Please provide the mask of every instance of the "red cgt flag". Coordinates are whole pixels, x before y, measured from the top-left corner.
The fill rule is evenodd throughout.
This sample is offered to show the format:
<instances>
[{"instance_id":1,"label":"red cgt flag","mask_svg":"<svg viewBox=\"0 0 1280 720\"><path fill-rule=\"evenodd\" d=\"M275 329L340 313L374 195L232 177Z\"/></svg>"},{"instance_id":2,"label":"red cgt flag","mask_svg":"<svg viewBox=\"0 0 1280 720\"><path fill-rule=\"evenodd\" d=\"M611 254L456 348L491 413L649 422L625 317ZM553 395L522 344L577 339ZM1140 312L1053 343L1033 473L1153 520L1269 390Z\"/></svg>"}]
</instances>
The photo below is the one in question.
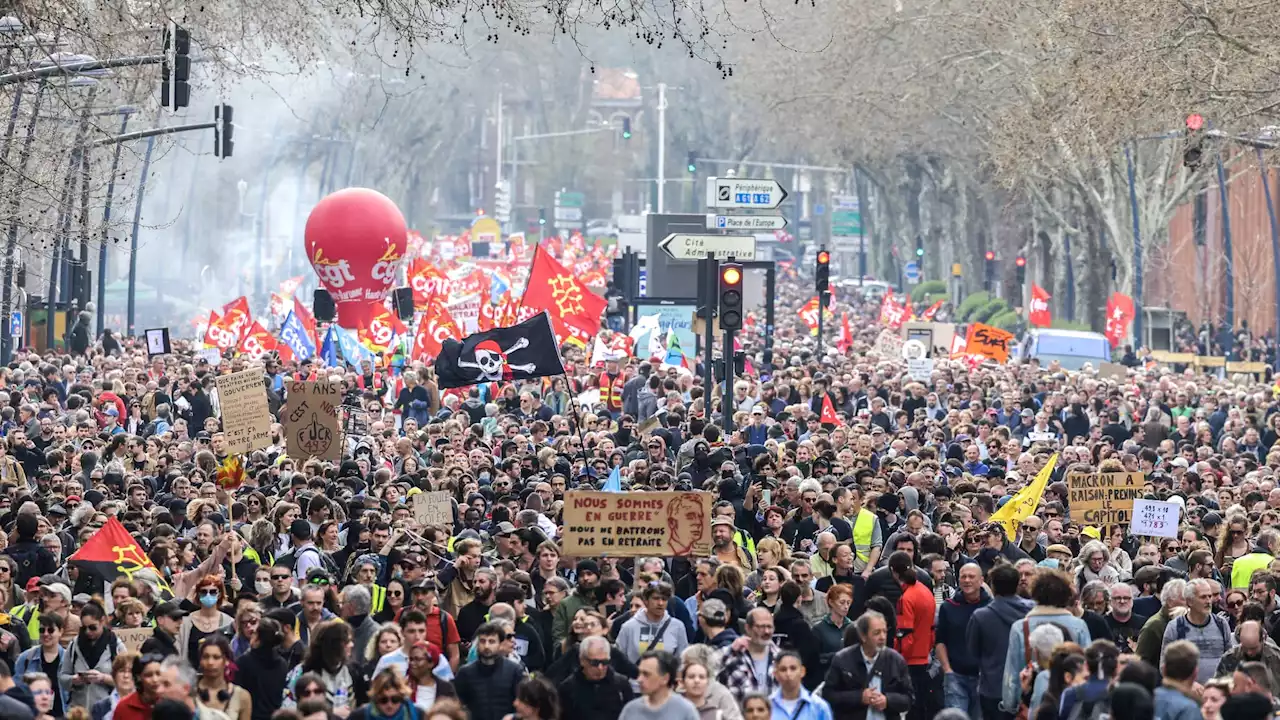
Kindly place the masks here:
<instances>
[{"instance_id":1,"label":"red cgt flag","mask_svg":"<svg viewBox=\"0 0 1280 720\"><path fill-rule=\"evenodd\" d=\"M234 333L237 342L242 338L252 322L252 316L247 298L242 296L224 306L222 316L223 327Z\"/></svg>"},{"instance_id":2,"label":"red cgt flag","mask_svg":"<svg viewBox=\"0 0 1280 720\"><path fill-rule=\"evenodd\" d=\"M901 304L896 301L891 290L885 292L880 309L880 323L892 329L899 329L910 317L910 308L908 304Z\"/></svg>"},{"instance_id":3,"label":"red cgt flag","mask_svg":"<svg viewBox=\"0 0 1280 720\"><path fill-rule=\"evenodd\" d=\"M238 352L253 358L258 358L276 349L277 341L256 319L248 328L238 346Z\"/></svg>"},{"instance_id":4,"label":"red cgt flag","mask_svg":"<svg viewBox=\"0 0 1280 720\"><path fill-rule=\"evenodd\" d=\"M395 337L406 333L407 329L403 322L384 305L379 305L372 312L368 326L360 331L359 337L381 351L385 350L390 347Z\"/></svg>"},{"instance_id":5,"label":"red cgt flag","mask_svg":"<svg viewBox=\"0 0 1280 720\"><path fill-rule=\"evenodd\" d=\"M1106 309L1106 319L1105 334L1111 344L1112 348L1117 348L1128 334L1130 322L1135 318L1133 301L1131 297L1119 292L1113 292L1108 301Z\"/></svg>"},{"instance_id":6,"label":"red cgt flag","mask_svg":"<svg viewBox=\"0 0 1280 720\"><path fill-rule=\"evenodd\" d=\"M834 408L833 403L829 394L824 394L820 417L821 424L842 425L842 423Z\"/></svg>"},{"instance_id":7,"label":"red cgt flag","mask_svg":"<svg viewBox=\"0 0 1280 720\"><path fill-rule=\"evenodd\" d=\"M437 298L419 324L415 337L411 360L416 362L420 360L425 361L438 355L442 347L442 343L447 339L460 339L461 335L456 323L443 303Z\"/></svg>"},{"instance_id":8,"label":"red cgt flag","mask_svg":"<svg viewBox=\"0 0 1280 720\"><path fill-rule=\"evenodd\" d=\"M1048 303L1052 296L1044 289L1038 285L1032 284L1028 318L1031 325L1038 327L1049 327L1051 323L1051 314Z\"/></svg>"},{"instance_id":9,"label":"red cgt flag","mask_svg":"<svg viewBox=\"0 0 1280 720\"><path fill-rule=\"evenodd\" d=\"M211 312L205 335L203 339L204 344L216 347L222 351L235 347L239 340L239 332L231 330L230 323L226 315L219 316L218 312Z\"/></svg>"},{"instance_id":10,"label":"red cgt flag","mask_svg":"<svg viewBox=\"0 0 1280 720\"><path fill-rule=\"evenodd\" d=\"M547 311L553 320L585 333L589 339L600 328L600 319L607 306L607 300L588 289L562 265L554 259L544 247L539 245L535 252L532 268L521 304L523 309L531 309L537 312Z\"/></svg>"},{"instance_id":11,"label":"red cgt flag","mask_svg":"<svg viewBox=\"0 0 1280 720\"><path fill-rule=\"evenodd\" d=\"M847 353L852 348L854 341L849 322L848 312L842 312L842 325L840 338L836 341L836 346L841 353Z\"/></svg>"}]
</instances>

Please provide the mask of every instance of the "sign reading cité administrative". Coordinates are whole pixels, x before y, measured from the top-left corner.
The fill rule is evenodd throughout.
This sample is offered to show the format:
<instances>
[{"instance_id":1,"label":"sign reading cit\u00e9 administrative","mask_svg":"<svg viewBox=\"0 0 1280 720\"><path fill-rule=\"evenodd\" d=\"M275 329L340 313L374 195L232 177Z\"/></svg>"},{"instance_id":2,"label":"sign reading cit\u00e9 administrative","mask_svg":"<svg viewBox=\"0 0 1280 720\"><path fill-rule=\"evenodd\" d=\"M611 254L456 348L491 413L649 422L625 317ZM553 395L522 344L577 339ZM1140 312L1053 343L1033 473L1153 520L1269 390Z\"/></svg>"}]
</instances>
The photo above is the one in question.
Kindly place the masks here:
<instances>
[{"instance_id":1,"label":"sign reading cit\u00e9 administrative","mask_svg":"<svg viewBox=\"0 0 1280 720\"><path fill-rule=\"evenodd\" d=\"M712 548L711 518L712 494L703 492L641 492L621 493L599 492L571 492L566 494L563 515L562 553L574 557L611 556L709 556Z\"/></svg>"},{"instance_id":2,"label":"sign reading cit\u00e9 administrative","mask_svg":"<svg viewBox=\"0 0 1280 720\"><path fill-rule=\"evenodd\" d=\"M292 456L305 459L313 457L334 462L341 461L343 444L339 426L338 409L342 396L340 384L332 381L309 382L305 381L295 381L287 383L287 403L284 413L284 421L288 451Z\"/></svg>"},{"instance_id":3,"label":"sign reading cit\u00e9 administrative","mask_svg":"<svg viewBox=\"0 0 1280 720\"><path fill-rule=\"evenodd\" d=\"M271 445L270 428L272 421L269 409L263 372L259 367L239 372L218 376L216 380L219 402L227 445L226 450L231 453L245 453Z\"/></svg>"},{"instance_id":4,"label":"sign reading cit\u00e9 administrative","mask_svg":"<svg viewBox=\"0 0 1280 720\"><path fill-rule=\"evenodd\" d=\"M1135 500L1142 498L1145 479L1144 472L1109 472L1103 473L1068 475L1069 505L1072 519L1087 525L1096 526L1126 524L1130 522Z\"/></svg>"}]
</instances>

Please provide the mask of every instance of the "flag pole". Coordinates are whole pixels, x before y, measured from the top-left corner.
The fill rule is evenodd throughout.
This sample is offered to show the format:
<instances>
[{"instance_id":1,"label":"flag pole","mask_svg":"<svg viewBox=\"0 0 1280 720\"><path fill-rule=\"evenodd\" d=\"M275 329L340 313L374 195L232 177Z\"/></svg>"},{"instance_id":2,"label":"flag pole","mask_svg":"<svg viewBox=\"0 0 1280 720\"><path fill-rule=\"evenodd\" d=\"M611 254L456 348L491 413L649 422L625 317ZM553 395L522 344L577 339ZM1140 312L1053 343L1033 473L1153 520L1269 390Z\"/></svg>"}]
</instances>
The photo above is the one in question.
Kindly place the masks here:
<instances>
[{"instance_id":1,"label":"flag pole","mask_svg":"<svg viewBox=\"0 0 1280 720\"><path fill-rule=\"evenodd\" d=\"M586 453L586 445L582 430L582 424L579 417L577 396L571 393L570 402L570 410L573 417L573 422L580 440L580 455L584 463L583 472L589 470L589 459ZM572 388L567 372L559 375L566 380L566 388Z\"/></svg>"}]
</instances>

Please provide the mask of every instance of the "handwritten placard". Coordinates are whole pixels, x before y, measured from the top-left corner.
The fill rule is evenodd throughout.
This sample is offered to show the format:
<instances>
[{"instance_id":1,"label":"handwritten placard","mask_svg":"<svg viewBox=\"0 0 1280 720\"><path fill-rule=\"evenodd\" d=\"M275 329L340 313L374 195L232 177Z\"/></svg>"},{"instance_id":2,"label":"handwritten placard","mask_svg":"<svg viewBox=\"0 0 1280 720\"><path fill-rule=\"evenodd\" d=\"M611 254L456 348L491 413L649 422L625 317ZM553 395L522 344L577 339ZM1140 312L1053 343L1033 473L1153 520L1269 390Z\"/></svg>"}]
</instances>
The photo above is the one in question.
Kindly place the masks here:
<instances>
[{"instance_id":1,"label":"handwritten placard","mask_svg":"<svg viewBox=\"0 0 1280 720\"><path fill-rule=\"evenodd\" d=\"M874 348L882 360L896 360L901 357L904 340L896 330L884 329L878 334Z\"/></svg>"},{"instance_id":2,"label":"handwritten placard","mask_svg":"<svg viewBox=\"0 0 1280 720\"><path fill-rule=\"evenodd\" d=\"M1181 509L1176 503L1171 502L1140 499L1134 501L1130 529L1130 533L1135 536L1177 537Z\"/></svg>"},{"instance_id":3,"label":"handwritten placard","mask_svg":"<svg viewBox=\"0 0 1280 720\"><path fill-rule=\"evenodd\" d=\"M269 409L263 370L255 368L217 377L216 381L223 424L223 431L226 437L226 451L232 453L245 453L271 445L270 428L272 421Z\"/></svg>"},{"instance_id":4,"label":"handwritten placard","mask_svg":"<svg viewBox=\"0 0 1280 720\"><path fill-rule=\"evenodd\" d=\"M113 629L114 634L124 645L127 652L134 653L138 653L145 642L153 636L154 632L154 627L141 627L137 628L119 628Z\"/></svg>"},{"instance_id":5,"label":"handwritten placard","mask_svg":"<svg viewBox=\"0 0 1280 720\"><path fill-rule=\"evenodd\" d=\"M571 492L565 495L562 544L564 555L574 557L616 556L709 556L712 548L711 518L712 494L701 492L647 492L641 493Z\"/></svg>"},{"instance_id":6,"label":"handwritten placard","mask_svg":"<svg viewBox=\"0 0 1280 720\"><path fill-rule=\"evenodd\" d=\"M1077 473L1068 475L1069 505L1072 519L1086 525L1097 526L1123 524L1129 524L1135 501L1142 496L1145 479L1144 472L1111 472L1088 474Z\"/></svg>"},{"instance_id":7,"label":"handwritten placard","mask_svg":"<svg viewBox=\"0 0 1280 720\"><path fill-rule=\"evenodd\" d=\"M446 491L421 492L413 496L412 507L415 519L424 525L433 525L451 528L454 522L453 506L450 493Z\"/></svg>"},{"instance_id":8,"label":"handwritten placard","mask_svg":"<svg viewBox=\"0 0 1280 720\"><path fill-rule=\"evenodd\" d=\"M338 411L342 396L340 383L331 381L308 382L304 381L287 382L286 406L283 412L288 451L293 456L306 459L313 457L334 462L341 462L343 446L339 424Z\"/></svg>"},{"instance_id":9,"label":"handwritten placard","mask_svg":"<svg viewBox=\"0 0 1280 720\"><path fill-rule=\"evenodd\" d=\"M1013 334L1005 330L981 323L970 323L966 340L966 352L972 355L979 355L992 359L999 363L1004 363L1008 361Z\"/></svg>"}]
</instances>

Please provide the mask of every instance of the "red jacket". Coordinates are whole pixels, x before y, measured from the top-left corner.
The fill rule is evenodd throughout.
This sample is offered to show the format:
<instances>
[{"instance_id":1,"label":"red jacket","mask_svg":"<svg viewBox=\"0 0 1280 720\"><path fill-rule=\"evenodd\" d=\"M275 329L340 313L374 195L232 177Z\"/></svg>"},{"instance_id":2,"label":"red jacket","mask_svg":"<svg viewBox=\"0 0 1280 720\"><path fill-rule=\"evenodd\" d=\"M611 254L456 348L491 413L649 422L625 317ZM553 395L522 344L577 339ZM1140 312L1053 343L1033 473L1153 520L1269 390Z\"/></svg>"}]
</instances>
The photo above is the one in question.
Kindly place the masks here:
<instances>
[{"instance_id":1,"label":"red jacket","mask_svg":"<svg viewBox=\"0 0 1280 720\"><path fill-rule=\"evenodd\" d=\"M112 716L114 720L150 720L152 716L152 706L145 704L136 691L121 698L114 711Z\"/></svg>"},{"instance_id":2,"label":"red jacket","mask_svg":"<svg viewBox=\"0 0 1280 720\"><path fill-rule=\"evenodd\" d=\"M917 665L928 665L930 661L930 653L935 645L935 625L936 603L933 593L922 583L918 581L910 585L903 585L903 593L897 605L897 629L900 634L909 630L907 635L899 637L896 648L910 666Z\"/></svg>"}]
</instances>

